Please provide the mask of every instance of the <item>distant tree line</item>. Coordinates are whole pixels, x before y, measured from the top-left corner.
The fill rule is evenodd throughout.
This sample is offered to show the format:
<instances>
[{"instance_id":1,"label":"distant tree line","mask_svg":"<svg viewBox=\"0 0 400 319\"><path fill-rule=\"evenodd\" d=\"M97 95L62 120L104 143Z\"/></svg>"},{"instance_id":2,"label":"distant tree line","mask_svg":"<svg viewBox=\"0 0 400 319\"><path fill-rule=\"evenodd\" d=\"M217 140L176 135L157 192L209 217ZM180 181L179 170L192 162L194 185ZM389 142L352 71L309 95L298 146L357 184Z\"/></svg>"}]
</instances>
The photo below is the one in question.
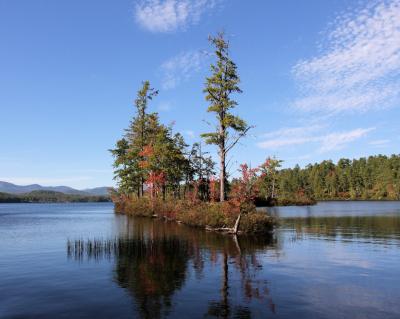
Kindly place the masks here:
<instances>
[{"instance_id":1,"label":"distant tree line","mask_svg":"<svg viewBox=\"0 0 400 319\"><path fill-rule=\"evenodd\" d=\"M67 194L59 192L51 191L31 191L33 192L22 194L18 194L0 193L0 203L52 203L75 202L107 202L111 201L110 196L95 196L87 195Z\"/></svg>"},{"instance_id":2,"label":"distant tree line","mask_svg":"<svg viewBox=\"0 0 400 319\"><path fill-rule=\"evenodd\" d=\"M277 173L277 187L276 191L279 197L290 198L290 197L303 196L319 200L338 199L377 199L400 200L400 155L389 156L380 155L364 158L350 160L345 158L339 160L336 164L331 161L327 160L320 163L310 164L303 169L298 166L291 168L279 170Z\"/></svg>"}]
</instances>

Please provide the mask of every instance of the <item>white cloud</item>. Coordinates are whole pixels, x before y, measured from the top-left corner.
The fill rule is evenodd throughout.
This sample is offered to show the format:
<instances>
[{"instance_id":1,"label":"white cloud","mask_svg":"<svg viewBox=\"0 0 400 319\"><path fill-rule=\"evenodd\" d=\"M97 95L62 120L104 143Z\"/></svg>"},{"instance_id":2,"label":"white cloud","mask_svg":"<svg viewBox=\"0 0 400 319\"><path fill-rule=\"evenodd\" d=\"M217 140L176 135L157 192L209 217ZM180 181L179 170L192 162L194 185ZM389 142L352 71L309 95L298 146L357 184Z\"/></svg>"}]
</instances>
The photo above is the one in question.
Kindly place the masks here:
<instances>
[{"instance_id":1,"label":"white cloud","mask_svg":"<svg viewBox=\"0 0 400 319\"><path fill-rule=\"evenodd\" d=\"M384 147L388 145L390 141L391 140L385 139L381 139L383 140L374 140L370 142L369 141L369 145L371 145L377 147Z\"/></svg>"},{"instance_id":2,"label":"white cloud","mask_svg":"<svg viewBox=\"0 0 400 319\"><path fill-rule=\"evenodd\" d=\"M198 23L202 15L207 11L214 8L220 0L142 0L137 2L135 9L135 17L137 22L144 28L152 32L171 32L186 28L189 25Z\"/></svg>"},{"instance_id":3,"label":"white cloud","mask_svg":"<svg viewBox=\"0 0 400 319\"><path fill-rule=\"evenodd\" d=\"M166 90L175 88L177 86L181 83L186 81L195 73L200 71L204 65L207 58L206 52L198 51L186 51L188 52L183 52L174 57L167 60L161 65L162 77L162 88Z\"/></svg>"},{"instance_id":4,"label":"white cloud","mask_svg":"<svg viewBox=\"0 0 400 319\"><path fill-rule=\"evenodd\" d=\"M360 128L348 131L337 132L326 134L321 134L320 129L322 127L314 126L309 127L303 127L287 128L281 129L275 132L264 134L264 138L267 137L267 140L257 143L257 147L264 149L277 149L281 147L301 145L311 143L316 143L318 146L318 152L322 153L343 148L348 144L367 135L371 131L375 128Z\"/></svg>"},{"instance_id":5,"label":"white cloud","mask_svg":"<svg viewBox=\"0 0 400 319\"><path fill-rule=\"evenodd\" d=\"M257 144L260 148L269 149L276 149L285 146L295 145L299 145L315 141L314 133L320 130L323 127L319 125L309 125L311 126L293 127L288 127L282 128L276 131L267 133L262 135L262 138L267 139Z\"/></svg>"},{"instance_id":6,"label":"white cloud","mask_svg":"<svg viewBox=\"0 0 400 319\"><path fill-rule=\"evenodd\" d=\"M348 144L358 139L367 135L371 131L375 128L367 128L365 129L359 128L350 131L344 132L338 132L326 135L320 138L321 143L320 152L324 152L341 149L345 147Z\"/></svg>"},{"instance_id":7,"label":"white cloud","mask_svg":"<svg viewBox=\"0 0 400 319\"><path fill-rule=\"evenodd\" d=\"M298 145L304 144L310 142L316 141L316 139L312 137L282 137L284 138L271 139L261 142L257 144L260 148L267 149L275 149L283 146Z\"/></svg>"},{"instance_id":8,"label":"white cloud","mask_svg":"<svg viewBox=\"0 0 400 319\"><path fill-rule=\"evenodd\" d=\"M262 135L263 138L282 137L296 137L294 136L300 137L298 136L303 137L310 133L320 130L320 129L324 127L320 125L308 125L310 126L292 127L288 127L282 128L276 131L267 133Z\"/></svg>"},{"instance_id":9,"label":"white cloud","mask_svg":"<svg viewBox=\"0 0 400 319\"><path fill-rule=\"evenodd\" d=\"M383 0L356 11L338 17L330 27L327 36L327 43L323 45L321 53L309 59L298 62L293 68L292 71L301 93L299 98L293 102L296 108L311 111L319 111L334 113L348 110L365 111L378 108L392 106L395 101L399 101L400 83L400 0L383 1Z\"/></svg>"}]
</instances>

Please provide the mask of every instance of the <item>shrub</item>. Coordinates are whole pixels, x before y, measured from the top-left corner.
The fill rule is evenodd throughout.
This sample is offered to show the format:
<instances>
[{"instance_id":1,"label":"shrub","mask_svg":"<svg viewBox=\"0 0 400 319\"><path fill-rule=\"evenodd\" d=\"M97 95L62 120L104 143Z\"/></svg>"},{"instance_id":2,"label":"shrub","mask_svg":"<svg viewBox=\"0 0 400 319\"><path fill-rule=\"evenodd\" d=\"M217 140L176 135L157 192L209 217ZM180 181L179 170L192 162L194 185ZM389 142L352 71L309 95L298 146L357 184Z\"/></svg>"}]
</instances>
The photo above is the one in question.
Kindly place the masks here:
<instances>
[{"instance_id":1,"label":"shrub","mask_svg":"<svg viewBox=\"0 0 400 319\"><path fill-rule=\"evenodd\" d=\"M244 233L263 233L271 231L275 225L275 220L264 213L257 212L254 205L250 204L244 205L237 205L236 201L214 202L194 202L170 199L165 201L158 199L150 199L146 197L138 198L124 197L113 197L116 212L134 216L156 217L179 222L191 226L221 230L227 230L233 227L240 212L244 213L240 225L240 231Z\"/></svg>"},{"instance_id":2,"label":"shrub","mask_svg":"<svg viewBox=\"0 0 400 319\"><path fill-rule=\"evenodd\" d=\"M257 234L271 232L273 229L276 222L274 218L264 213L255 211L242 216L240 228L241 232L249 234Z\"/></svg>"}]
</instances>

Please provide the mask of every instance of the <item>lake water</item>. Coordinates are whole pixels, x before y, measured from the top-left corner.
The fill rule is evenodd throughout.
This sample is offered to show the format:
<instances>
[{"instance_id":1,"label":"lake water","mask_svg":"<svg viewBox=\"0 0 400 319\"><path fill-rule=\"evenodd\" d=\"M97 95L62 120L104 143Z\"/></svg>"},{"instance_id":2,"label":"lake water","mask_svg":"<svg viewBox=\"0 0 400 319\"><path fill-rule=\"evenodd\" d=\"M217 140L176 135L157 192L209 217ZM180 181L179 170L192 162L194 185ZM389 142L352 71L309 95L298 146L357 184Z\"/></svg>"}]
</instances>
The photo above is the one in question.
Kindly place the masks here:
<instances>
[{"instance_id":1,"label":"lake water","mask_svg":"<svg viewBox=\"0 0 400 319\"><path fill-rule=\"evenodd\" d=\"M259 238L235 237L207 232L171 223L143 218L131 218L113 213L113 206L109 203L83 204L0 204L0 318L213 318L400 318L400 202L324 202L312 207L283 207L269 210L283 220L273 236Z\"/></svg>"}]
</instances>

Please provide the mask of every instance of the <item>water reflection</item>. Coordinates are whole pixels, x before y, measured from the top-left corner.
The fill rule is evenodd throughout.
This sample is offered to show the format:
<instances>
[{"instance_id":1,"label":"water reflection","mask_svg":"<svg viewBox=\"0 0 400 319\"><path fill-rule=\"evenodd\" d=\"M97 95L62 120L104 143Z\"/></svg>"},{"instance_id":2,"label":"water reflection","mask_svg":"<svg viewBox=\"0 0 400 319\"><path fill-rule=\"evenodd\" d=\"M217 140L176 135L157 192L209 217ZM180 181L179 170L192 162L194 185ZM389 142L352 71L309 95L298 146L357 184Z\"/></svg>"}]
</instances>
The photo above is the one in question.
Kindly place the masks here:
<instances>
[{"instance_id":1,"label":"water reflection","mask_svg":"<svg viewBox=\"0 0 400 319\"><path fill-rule=\"evenodd\" d=\"M210 267L206 268L206 264L219 268L220 278L220 284L216 284L214 288L219 290L219 298L211 298L204 310L204 317L237 318L252 318L251 310L248 304L254 299L267 305L273 314L275 310L275 305L269 294L266 280L257 277L257 272L263 267L258 259L260 251L264 254L268 251L277 256L279 252L276 241L273 237L252 238L246 237L234 237L202 231L172 223L156 221L145 218L128 218L120 217L118 228L119 237L112 239L74 240L67 243L68 257L79 261L109 259L115 260L114 281L121 287L127 290L132 297L137 310L142 318L159 318L167 316L173 307L173 297L184 286L188 276L193 273L197 278L202 278L205 271L209 271ZM237 286L240 287L241 299L231 295L233 289L237 295Z\"/></svg>"},{"instance_id":2,"label":"water reflection","mask_svg":"<svg viewBox=\"0 0 400 319\"><path fill-rule=\"evenodd\" d=\"M122 215L114 215L112 204L17 204L0 206L0 318L144 318L148 317L195 318L209 317L276 318L400 318L400 278L399 273L400 249L400 203L382 203L380 211L375 204L361 203L334 203L314 206L299 218L302 208L290 207L291 214L284 214L288 208L279 208L281 216L292 218L283 219L273 238L233 238L173 224L154 221L149 219L131 220ZM68 252L70 259L66 258L66 242L70 238ZM93 240L74 240L81 238Z\"/></svg>"},{"instance_id":3,"label":"water reflection","mask_svg":"<svg viewBox=\"0 0 400 319\"><path fill-rule=\"evenodd\" d=\"M348 216L346 217L318 217L296 218L286 218L282 220L282 227L292 229L296 231L297 235L311 235L320 238L324 238L345 241L363 241L372 242L378 244L382 243L399 245L400 233L400 218L397 216Z\"/></svg>"}]
</instances>

